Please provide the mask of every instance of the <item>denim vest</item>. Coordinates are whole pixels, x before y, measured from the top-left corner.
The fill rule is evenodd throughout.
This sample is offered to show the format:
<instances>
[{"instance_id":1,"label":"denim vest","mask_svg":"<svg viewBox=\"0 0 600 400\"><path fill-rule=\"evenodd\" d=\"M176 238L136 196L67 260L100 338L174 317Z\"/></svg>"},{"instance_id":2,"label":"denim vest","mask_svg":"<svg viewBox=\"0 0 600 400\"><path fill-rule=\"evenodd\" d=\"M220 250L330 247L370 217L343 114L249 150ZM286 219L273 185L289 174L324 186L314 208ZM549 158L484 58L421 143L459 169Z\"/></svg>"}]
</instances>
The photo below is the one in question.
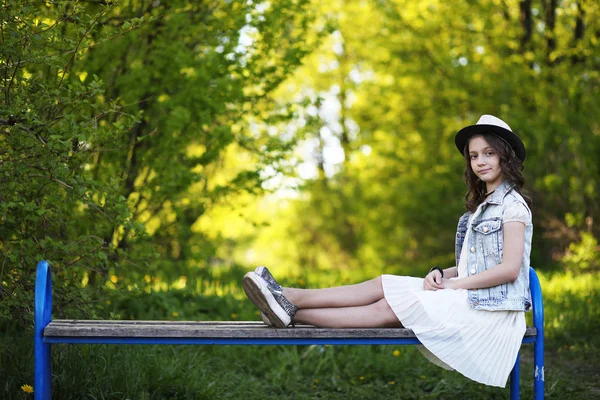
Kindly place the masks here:
<instances>
[{"instance_id":1,"label":"denim vest","mask_svg":"<svg viewBox=\"0 0 600 400\"><path fill-rule=\"evenodd\" d=\"M523 204L531 216L531 212L522 196L508 182L502 182L490 197L477 209L470 225L472 230L467 244L467 275L470 276L491 268L502 262L503 254L503 205L518 202ZM528 311L531 307L531 296L529 288L529 267L533 227L530 223L525 229L525 242L522 263L518 278L513 282L509 282L493 287L468 290L468 302L475 309L495 311L502 310ZM459 220L456 238L456 265L459 265L462 248L468 227L468 221L471 213L467 212Z\"/></svg>"}]
</instances>

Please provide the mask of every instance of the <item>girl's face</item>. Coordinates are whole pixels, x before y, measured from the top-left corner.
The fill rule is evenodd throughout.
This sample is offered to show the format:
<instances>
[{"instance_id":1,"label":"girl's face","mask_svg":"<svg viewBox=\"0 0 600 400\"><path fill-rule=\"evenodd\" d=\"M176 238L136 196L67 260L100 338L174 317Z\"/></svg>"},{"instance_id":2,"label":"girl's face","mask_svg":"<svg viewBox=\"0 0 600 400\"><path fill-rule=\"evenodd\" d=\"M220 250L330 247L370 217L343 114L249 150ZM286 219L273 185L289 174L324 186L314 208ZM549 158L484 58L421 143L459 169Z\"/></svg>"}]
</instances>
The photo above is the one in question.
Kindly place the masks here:
<instances>
[{"instance_id":1,"label":"girl's face","mask_svg":"<svg viewBox=\"0 0 600 400\"><path fill-rule=\"evenodd\" d=\"M477 136L470 139L469 144L470 165L476 176L485 183L488 191L494 190L503 180L500 162L500 158L497 151L491 147L487 141L481 136Z\"/></svg>"}]
</instances>

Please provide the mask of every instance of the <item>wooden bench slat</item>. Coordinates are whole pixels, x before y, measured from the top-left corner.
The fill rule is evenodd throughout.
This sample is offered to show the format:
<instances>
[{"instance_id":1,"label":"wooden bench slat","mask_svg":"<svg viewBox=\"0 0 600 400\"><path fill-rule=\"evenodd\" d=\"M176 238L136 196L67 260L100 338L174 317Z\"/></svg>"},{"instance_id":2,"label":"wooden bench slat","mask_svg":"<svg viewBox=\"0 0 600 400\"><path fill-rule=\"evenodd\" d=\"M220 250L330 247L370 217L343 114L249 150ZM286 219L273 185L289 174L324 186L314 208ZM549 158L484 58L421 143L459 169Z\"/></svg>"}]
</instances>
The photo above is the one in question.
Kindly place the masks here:
<instances>
[{"instance_id":1,"label":"wooden bench slat","mask_svg":"<svg viewBox=\"0 0 600 400\"><path fill-rule=\"evenodd\" d=\"M79 325L84 324L103 325L101 324L113 325L117 323L120 325L177 325L210 325L233 326L249 325L264 326L264 323L260 321L180 321L158 320L85 320L63 319L52 320L52 324L62 324L60 325L77 324Z\"/></svg>"},{"instance_id":2,"label":"wooden bench slat","mask_svg":"<svg viewBox=\"0 0 600 400\"><path fill-rule=\"evenodd\" d=\"M302 338L306 339L315 338L414 338L415 336L412 330L400 328L346 328L342 329L318 328L307 325L298 325L294 328L278 329L266 326L262 322L248 321L200 321L196 322L186 321L164 321L90 320L53 320L44 330L44 337L105 337L109 338L132 337L200 338ZM525 336L535 336L537 330L533 327L528 327Z\"/></svg>"}]
</instances>

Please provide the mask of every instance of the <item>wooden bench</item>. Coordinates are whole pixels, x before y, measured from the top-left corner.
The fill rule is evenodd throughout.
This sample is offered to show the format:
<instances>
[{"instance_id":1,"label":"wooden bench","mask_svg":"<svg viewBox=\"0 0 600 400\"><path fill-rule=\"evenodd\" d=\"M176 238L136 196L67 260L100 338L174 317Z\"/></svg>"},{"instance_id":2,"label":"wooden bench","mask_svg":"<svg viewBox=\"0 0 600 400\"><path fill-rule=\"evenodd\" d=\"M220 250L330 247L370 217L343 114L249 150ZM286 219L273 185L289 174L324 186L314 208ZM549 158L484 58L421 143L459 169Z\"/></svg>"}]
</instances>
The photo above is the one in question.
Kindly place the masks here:
<instances>
[{"instance_id":1,"label":"wooden bench","mask_svg":"<svg viewBox=\"0 0 600 400\"><path fill-rule=\"evenodd\" d=\"M38 262L35 292L35 336L34 340L35 366L34 392L36 400L51 400L51 345L63 343L76 344L170 344L223 345L412 345L421 344L411 330L398 328L350 329L327 329L308 326L298 326L294 328L280 329L269 327L260 322L210 322L154 321L90 320L52 320L52 290L49 264L45 261ZM530 285L532 296L534 326L527 329L522 343L534 343L534 399L542 400L544 396L544 364L543 307L541 290L537 274L530 267ZM510 378L510 398L514 400L520 397L519 387L520 377L520 360L518 356Z\"/></svg>"}]
</instances>

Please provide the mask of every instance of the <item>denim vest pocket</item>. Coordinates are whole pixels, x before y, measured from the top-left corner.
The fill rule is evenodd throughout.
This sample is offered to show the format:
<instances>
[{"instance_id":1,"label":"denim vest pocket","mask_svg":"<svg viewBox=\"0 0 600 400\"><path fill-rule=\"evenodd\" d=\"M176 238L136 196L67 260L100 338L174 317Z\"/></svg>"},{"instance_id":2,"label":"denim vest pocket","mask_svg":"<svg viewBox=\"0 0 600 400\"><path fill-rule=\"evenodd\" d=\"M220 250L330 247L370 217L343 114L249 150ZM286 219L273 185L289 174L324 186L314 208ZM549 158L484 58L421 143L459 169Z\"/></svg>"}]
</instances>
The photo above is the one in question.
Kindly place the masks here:
<instances>
[{"instance_id":1,"label":"denim vest pocket","mask_svg":"<svg viewBox=\"0 0 600 400\"><path fill-rule=\"evenodd\" d=\"M497 259L502 252L501 245L503 241L500 237L502 233L501 226L502 228L502 221L500 217L492 217L494 218L484 219L473 223L473 229L476 233L477 240L481 240L481 242L476 244L480 245L483 252L484 257L492 256L493 260L497 263L502 261ZM488 266L492 268L492 265Z\"/></svg>"}]
</instances>

